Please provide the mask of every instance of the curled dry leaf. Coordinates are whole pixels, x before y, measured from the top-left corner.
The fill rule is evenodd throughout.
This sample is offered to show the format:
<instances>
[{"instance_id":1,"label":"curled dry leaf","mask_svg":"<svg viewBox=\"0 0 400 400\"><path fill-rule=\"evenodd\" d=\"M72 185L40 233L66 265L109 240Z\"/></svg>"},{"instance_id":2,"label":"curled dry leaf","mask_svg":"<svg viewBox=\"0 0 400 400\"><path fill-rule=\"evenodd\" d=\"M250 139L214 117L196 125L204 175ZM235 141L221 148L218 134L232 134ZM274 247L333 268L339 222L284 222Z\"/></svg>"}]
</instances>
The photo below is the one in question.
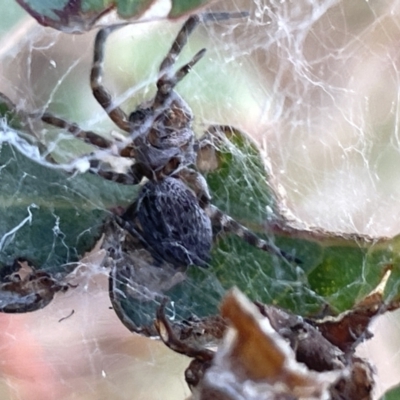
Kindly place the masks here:
<instances>
[{"instance_id":1,"label":"curled dry leaf","mask_svg":"<svg viewBox=\"0 0 400 400\"><path fill-rule=\"evenodd\" d=\"M322 319L306 319L273 306L250 302L238 289L233 289L225 297L221 306L221 315L199 321L191 321L184 325L177 323L171 324L165 314L165 303L160 307L155 325L157 332L166 345L175 351L193 358L185 374L186 380L193 392L193 400L214 399L232 400L241 399L330 399L334 400L347 399L367 400L372 398L372 392L374 384L373 368L367 361L354 355L356 347L361 341L369 338L368 326L376 314L399 308L399 300L394 300L386 304L382 296L392 268L388 267L381 281L376 288L350 310L336 317L326 317ZM206 340L200 341L202 334Z\"/></svg>"},{"instance_id":2,"label":"curled dry leaf","mask_svg":"<svg viewBox=\"0 0 400 400\"><path fill-rule=\"evenodd\" d=\"M40 270L36 270L33 265L24 259L16 259L13 264L2 269L0 289L0 311L7 313L21 313L39 310L49 304L52 300L55 294L60 291L64 292L68 289L68 285L59 282L48 273Z\"/></svg>"},{"instance_id":3,"label":"curled dry leaf","mask_svg":"<svg viewBox=\"0 0 400 400\"><path fill-rule=\"evenodd\" d=\"M386 270L386 271L379 285L351 309L342 313L336 317L329 316L319 319L311 321L318 329L330 342L338 347L342 350L347 353L354 351L355 347L362 341L372 336L368 329L371 321L374 317L387 311L391 311L399 308L400 303L398 298L386 304L384 301L383 296L386 285L391 273L391 265Z\"/></svg>"},{"instance_id":4,"label":"curled dry leaf","mask_svg":"<svg viewBox=\"0 0 400 400\"><path fill-rule=\"evenodd\" d=\"M343 370L320 372L313 371L296 360L296 354L285 339L273 328L269 320L262 315L254 304L249 301L242 293L234 288L225 298L221 307L221 315L228 319L230 324L224 340L218 350L211 366L207 371L197 393L193 398L202 399L210 398L219 399L314 399L329 399L329 387L345 374Z\"/></svg>"}]
</instances>

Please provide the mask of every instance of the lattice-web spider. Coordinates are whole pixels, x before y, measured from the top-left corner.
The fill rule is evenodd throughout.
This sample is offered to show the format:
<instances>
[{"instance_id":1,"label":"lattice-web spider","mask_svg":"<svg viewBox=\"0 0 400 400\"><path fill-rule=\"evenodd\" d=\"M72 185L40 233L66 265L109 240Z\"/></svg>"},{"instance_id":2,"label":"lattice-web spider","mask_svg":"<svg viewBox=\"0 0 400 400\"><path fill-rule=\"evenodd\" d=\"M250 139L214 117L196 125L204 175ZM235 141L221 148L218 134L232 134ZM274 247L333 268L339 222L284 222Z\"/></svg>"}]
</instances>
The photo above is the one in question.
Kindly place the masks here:
<instances>
[{"instance_id":1,"label":"lattice-web spider","mask_svg":"<svg viewBox=\"0 0 400 400\"><path fill-rule=\"evenodd\" d=\"M159 68L156 95L152 100L142 104L128 116L121 108L114 105L111 96L102 84L105 41L109 34L122 25L107 27L100 30L96 36L90 80L93 95L118 127L129 134L126 140L110 141L93 132L81 130L76 124L70 123L47 113L42 114L42 120L47 123L67 130L76 136L102 149L117 148L119 156L136 160L126 173L117 173L107 169L101 160L92 158L90 162L90 171L106 179L125 184L138 184L144 176L149 180L142 188L136 201L128 209L122 217L116 216L117 222L131 234L138 238L151 253L156 260L166 261L177 267L192 265L205 266L209 260L213 234L213 227L239 236L252 245L291 261L297 261L294 257L282 251L272 243L262 240L211 204L211 199L205 179L193 168L201 142L196 141L191 127L193 118L190 108L174 89L190 70L205 54L205 49L200 50L189 62L175 71L173 67L190 34L201 21L224 19L231 16L239 17L244 15L220 13L191 16L184 24Z\"/></svg>"}]
</instances>

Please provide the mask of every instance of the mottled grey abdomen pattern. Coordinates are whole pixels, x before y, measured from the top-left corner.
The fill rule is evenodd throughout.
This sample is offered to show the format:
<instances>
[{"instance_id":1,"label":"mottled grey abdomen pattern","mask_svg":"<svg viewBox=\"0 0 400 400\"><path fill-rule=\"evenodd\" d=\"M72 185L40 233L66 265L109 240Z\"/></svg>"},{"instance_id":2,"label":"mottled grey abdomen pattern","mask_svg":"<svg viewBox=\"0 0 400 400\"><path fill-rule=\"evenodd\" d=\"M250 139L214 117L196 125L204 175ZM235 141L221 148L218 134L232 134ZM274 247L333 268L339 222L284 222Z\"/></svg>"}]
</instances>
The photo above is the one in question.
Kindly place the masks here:
<instances>
[{"instance_id":1,"label":"mottled grey abdomen pattern","mask_svg":"<svg viewBox=\"0 0 400 400\"><path fill-rule=\"evenodd\" d=\"M137 204L137 218L141 228L142 237L148 243L150 252L155 252L154 256L160 255L164 260L178 266L186 266L192 264L203 266L209 261L212 244L212 228L210 219L200 206L197 199L193 193L181 180L172 177L168 177L158 182L150 181L145 184L141 191Z\"/></svg>"}]
</instances>

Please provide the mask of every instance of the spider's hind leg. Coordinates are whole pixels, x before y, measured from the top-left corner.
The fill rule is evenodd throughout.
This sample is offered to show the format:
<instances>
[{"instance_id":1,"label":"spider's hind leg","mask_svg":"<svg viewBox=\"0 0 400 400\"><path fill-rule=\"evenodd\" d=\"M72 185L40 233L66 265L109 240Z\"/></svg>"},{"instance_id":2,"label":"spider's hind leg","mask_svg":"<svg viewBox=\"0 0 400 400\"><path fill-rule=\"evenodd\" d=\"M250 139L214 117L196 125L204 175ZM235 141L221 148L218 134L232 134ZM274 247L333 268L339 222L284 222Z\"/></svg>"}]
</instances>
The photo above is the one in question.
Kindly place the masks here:
<instances>
[{"instance_id":1,"label":"spider's hind leg","mask_svg":"<svg viewBox=\"0 0 400 400\"><path fill-rule=\"evenodd\" d=\"M282 250L272 242L260 238L251 231L217 208L217 207L210 204L205 210L206 213L212 221L213 227L216 227L220 230L225 232L234 234L245 241L252 246L282 258L293 263L301 264L301 260L290 254Z\"/></svg>"}]
</instances>

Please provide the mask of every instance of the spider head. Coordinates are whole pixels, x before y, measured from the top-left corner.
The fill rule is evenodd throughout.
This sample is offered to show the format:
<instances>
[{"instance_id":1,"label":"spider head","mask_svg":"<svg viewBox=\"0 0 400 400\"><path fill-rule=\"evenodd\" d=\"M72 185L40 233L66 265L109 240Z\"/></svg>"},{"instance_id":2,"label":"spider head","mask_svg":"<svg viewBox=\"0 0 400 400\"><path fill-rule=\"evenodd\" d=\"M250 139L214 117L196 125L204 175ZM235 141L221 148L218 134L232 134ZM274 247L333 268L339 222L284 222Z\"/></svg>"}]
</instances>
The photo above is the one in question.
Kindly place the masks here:
<instances>
[{"instance_id":1,"label":"spider head","mask_svg":"<svg viewBox=\"0 0 400 400\"><path fill-rule=\"evenodd\" d=\"M175 164L170 160L175 159L179 160L179 165L188 165L194 163L196 156L193 148L195 136L191 128L193 115L189 107L186 103L177 93L172 91L162 105L158 103L156 98L149 102L141 104L135 111L130 114L129 119L132 131L142 130L145 134L137 136L134 140L135 154L136 161L143 164L155 172L166 168L169 172L173 172L172 164Z\"/></svg>"},{"instance_id":2,"label":"spider head","mask_svg":"<svg viewBox=\"0 0 400 400\"><path fill-rule=\"evenodd\" d=\"M193 116L188 104L176 93L174 92L170 94L170 101L165 102L163 105L158 105L155 101L151 102L146 102L142 104L134 111L129 116L129 120L132 130L136 130L145 125L149 127L148 131L149 141L156 147L155 141L174 138L180 136L180 131L192 128L191 127ZM154 139L149 138L155 135Z\"/></svg>"}]
</instances>

